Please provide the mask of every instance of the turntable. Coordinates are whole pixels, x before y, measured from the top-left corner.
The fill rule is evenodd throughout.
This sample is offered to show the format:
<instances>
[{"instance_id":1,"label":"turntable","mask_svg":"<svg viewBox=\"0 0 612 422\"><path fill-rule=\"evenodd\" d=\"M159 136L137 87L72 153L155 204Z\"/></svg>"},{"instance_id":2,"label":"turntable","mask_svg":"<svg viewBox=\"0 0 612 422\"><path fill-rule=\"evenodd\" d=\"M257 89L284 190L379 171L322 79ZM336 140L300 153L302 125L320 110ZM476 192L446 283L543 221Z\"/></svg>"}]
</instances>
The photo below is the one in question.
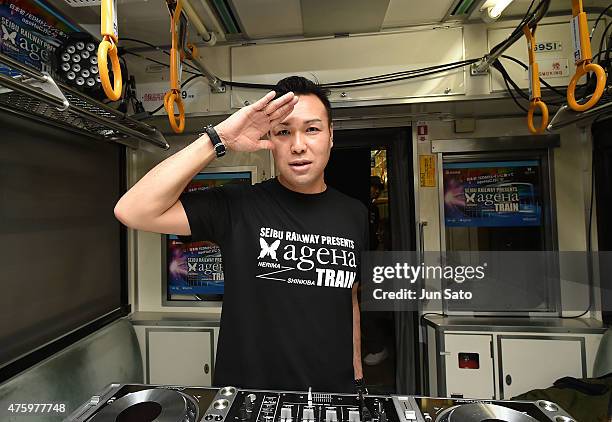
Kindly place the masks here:
<instances>
[{"instance_id":1,"label":"turntable","mask_svg":"<svg viewBox=\"0 0 612 422\"><path fill-rule=\"evenodd\" d=\"M157 386L134 384L111 384L101 394L94 396L69 416L64 422L493 422L577 422L555 404L547 401L532 402L455 399L409 396L367 395L323 393L255 390L245 390L232 387L214 388L206 387Z\"/></svg>"},{"instance_id":2,"label":"turntable","mask_svg":"<svg viewBox=\"0 0 612 422\"><path fill-rule=\"evenodd\" d=\"M555 403L543 400L534 402L526 401L505 401L483 400L455 399L409 396L411 397L397 397L399 409L403 414L405 422L488 422L493 421L502 422L577 422Z\"/></svg>"},{"instance_id":3,"label":"turntable","mask_svg":"<svg viewBox=\"0 0 612 422\"><path fill-rule=\"evenodd\" d=\"M210 406L216 399L219 403L230 404L228 398L235 394L235 390L200 387L158 386L130 384L131 385L111 384L102 393L94 396L69 416L65 421L114 422L199 422ZM215 422L221 422L217 418Z\"/></svg>"}]
</instances>

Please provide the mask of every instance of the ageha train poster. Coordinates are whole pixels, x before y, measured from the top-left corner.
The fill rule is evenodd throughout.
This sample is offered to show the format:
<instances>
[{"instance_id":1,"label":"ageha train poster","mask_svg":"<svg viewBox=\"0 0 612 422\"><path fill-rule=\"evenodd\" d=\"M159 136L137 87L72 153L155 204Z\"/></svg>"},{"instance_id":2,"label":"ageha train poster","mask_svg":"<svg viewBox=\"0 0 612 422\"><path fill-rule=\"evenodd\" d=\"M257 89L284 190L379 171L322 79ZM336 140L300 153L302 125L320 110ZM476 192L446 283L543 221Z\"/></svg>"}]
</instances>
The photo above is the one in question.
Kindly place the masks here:
<instances>
[{"instance_id":1,"label":"ageha train poster","mask_svg":"<svg viewBox=\"0 0 612 422\"><path fill-rule=\"evenodd\" d=\"M182 300L221 299L224 291L224 282L222 258L219 246L210 241L203 241L182 243L176 235L169 235L167 243L167 286L168 300ZM251 184L251 172L224 172L222 173L199 173L187 186L184 191L189 192L204 190L214 187L230 184Z\"/></svg>"},{"instance_id":2,"label":"ageha train poster","mask_svg":"<svg viewBox=\"0 0 612 422\"><path fill-rule=\"evenodd\" d=\"M516 161L478 162L447 163L443 165L444 202L445 222L447 227L492 227L537 226L541 224L542 207L540 193L540 169L539 162L535 160Z\"/></svg>"}]
</instances>

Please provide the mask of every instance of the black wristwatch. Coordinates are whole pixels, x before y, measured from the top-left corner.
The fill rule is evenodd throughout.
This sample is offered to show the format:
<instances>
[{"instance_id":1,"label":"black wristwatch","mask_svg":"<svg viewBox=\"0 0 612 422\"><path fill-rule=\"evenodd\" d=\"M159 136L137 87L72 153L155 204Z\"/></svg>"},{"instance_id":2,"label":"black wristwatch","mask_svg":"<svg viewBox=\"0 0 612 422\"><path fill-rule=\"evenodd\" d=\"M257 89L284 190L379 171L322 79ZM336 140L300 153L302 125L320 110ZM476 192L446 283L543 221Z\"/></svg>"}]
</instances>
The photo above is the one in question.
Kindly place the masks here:
<instances>
[{"instance_id":1,"label":"black wristwatch","mask_svg":"<svg viewBox=\"0 0 612 422\"><path fill-rule=\"evenodd\" d=\"M215 129L213 125L207 125L204 130L210 139L213 145L217 157L220 158L226 154L226 148Z\"/></svg>"},{"instance_id":2,"label":"black wristwatch","mask_svg":"<svg viewBox=\"0 0 612 422\"><path fill-rule=\"evenodd\" d=\"M368 394L368 390L366 386L363 378L359 378L361 379L355 379L354 381L354 385L357 393L366 394Z\"/></svg>"}]
</instances>

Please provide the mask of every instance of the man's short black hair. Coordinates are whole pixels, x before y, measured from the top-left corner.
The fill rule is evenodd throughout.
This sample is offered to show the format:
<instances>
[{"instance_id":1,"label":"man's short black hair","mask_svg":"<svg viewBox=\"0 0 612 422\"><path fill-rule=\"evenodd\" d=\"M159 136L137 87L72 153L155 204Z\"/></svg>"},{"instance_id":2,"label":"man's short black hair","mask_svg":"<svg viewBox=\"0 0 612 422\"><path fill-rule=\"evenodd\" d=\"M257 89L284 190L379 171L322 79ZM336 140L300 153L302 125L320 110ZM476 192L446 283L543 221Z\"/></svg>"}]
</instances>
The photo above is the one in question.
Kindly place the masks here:
<instances>
[{"instance_id":1,"label":"man's short black hair","mask_svg":"<svg viewBox=\"0 0 612 422\"><path fill-rule=\"evenodd\" d=\"M329 90L325 89L320 85L304 77L298 76L290 76L279 81L276 85L274 89L277 98L289 92L292 92L297 95L306 95L310 94L318 97L325 107L328 115L328 122L331 126L332 120L331 104L328 98L329 94Z\"/></svg>"}]
</instances>

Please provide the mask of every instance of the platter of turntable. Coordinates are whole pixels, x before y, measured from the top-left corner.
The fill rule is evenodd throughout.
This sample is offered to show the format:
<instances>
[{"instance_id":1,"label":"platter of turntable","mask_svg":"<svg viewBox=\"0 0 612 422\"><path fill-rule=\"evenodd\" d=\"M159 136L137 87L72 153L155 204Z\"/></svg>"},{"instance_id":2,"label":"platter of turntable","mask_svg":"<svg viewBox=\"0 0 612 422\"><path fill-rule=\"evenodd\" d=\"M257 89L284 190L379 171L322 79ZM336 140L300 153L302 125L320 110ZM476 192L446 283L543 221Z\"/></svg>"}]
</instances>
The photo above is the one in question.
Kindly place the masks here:
<instances>
[{"instance_id":1,"label":"platter of turntable","mask_svg":"<svg viewBox=\"0 0 612 422\"><path fill-rule=\"evenodd\" d=\"M111 384L73 412L64 422L492 422L577 422L559 406L549 401L504 401L388 395L367 395L280 391L246 390L229 387L217 388L205 387L158 386L135 384Z\"/></svg>"}]
</instances>

